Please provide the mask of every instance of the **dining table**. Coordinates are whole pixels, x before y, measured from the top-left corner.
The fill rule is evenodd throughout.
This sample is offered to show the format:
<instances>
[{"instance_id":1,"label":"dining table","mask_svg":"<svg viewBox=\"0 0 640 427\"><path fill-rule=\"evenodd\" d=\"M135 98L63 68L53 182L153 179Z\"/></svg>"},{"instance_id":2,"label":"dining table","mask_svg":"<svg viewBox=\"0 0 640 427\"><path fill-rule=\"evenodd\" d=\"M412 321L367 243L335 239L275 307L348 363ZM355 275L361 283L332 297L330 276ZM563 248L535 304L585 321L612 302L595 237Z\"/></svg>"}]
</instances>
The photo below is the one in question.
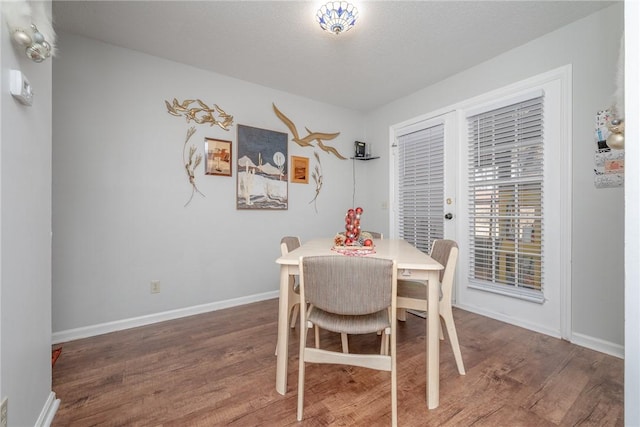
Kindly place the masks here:
<instances>
[{"instance_id":1,"label":"dining table","mask_svg":"<svg viewBox=\"0 0 640 427\"><path fill-rule=\"evenodd\" d=\"M330 255L339 256L364 256L396 260L398 279L424 282L427 287L428 311L426 318L426 401L428 409L438 408L439 402L439 273L444 267L428 255L402 239L374 239L372 248L364 251L342 250L334 245L334 238L315 238L304 243L298 248L276 259L276 263L280 266L279 306L278 323L276 381L276 390L283 396L287 391L288 350L289 344L289 312L288 308L289 288L289 275L299 275L299 265L301 257Z\"/></svg>"}]
</instances>

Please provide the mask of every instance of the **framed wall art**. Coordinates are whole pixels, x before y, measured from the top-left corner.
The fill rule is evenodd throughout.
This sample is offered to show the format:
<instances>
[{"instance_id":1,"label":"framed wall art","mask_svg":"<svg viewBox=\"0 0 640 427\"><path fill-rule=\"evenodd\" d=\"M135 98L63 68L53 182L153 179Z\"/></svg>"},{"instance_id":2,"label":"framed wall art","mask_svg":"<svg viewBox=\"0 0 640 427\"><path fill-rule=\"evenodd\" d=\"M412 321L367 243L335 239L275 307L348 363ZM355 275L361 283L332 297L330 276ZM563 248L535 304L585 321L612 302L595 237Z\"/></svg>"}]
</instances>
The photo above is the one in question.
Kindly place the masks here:
<instances>
[{"instance_id":1,"label":"framed wall art","mask_svg":"<svg viewBox=\"0 0 640 427\"><path fill-rule=\"evenodd\" d=\"M288 150L288 135L284 133L242 125L237 125L237 192L236 201L237 209L257 209L288 210L288 172L287 168Z\"/></svg>"},{"instance_id":2,"label":"framed wall art","mask_svg":"<svg viewBox=\"0 0 640 427\"><path fill-rule=\"evenodd\" d=\"M205 151L206 155L205 168L205 175L211 175L232 176L232 142L227 140L214 139L205 137Z\"/></svg>"},{"instance_id":3,"label":"framed wall art","mask_svg":"<svg viewBox=\"0 0 640 427\"><path fill-rule=\"evenodd\" d=\"M291 179L291 183L301 183L308 184L309 176L309 158L305 157L291 156L291 172L292 170Z\"/></svg>"}]
</instances>

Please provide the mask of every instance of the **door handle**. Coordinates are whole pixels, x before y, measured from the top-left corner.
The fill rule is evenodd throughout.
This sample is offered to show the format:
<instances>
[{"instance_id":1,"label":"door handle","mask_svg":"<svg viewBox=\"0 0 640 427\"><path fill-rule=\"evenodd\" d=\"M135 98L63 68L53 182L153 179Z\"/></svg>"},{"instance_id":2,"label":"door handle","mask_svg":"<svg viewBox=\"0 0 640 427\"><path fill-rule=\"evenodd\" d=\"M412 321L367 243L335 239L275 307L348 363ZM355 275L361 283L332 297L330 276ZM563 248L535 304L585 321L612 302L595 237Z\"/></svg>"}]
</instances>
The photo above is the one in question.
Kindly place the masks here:
<instances>
[{"instance_id":1,"label":"door handle","mask_svg":"<svg viewBox=\"0 0 640 427\"><path fill-rule=\"evenodd\" d=\"M445 219L450 220L453 218L453 214L451 213L446 213L444 216Z\"/></svg>"}]
</instances>

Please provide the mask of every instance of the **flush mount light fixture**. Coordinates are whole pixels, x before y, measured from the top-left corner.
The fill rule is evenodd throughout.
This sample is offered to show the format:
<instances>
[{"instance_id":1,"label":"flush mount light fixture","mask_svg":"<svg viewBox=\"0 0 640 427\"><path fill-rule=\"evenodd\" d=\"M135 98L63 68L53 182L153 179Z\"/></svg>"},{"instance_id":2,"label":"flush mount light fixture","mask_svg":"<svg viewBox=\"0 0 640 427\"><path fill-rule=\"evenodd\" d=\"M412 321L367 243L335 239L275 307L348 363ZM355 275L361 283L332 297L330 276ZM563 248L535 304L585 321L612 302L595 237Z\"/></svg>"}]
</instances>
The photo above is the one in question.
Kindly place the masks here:
<instances>
[{"instance_id":1,"label":"flush mount light fixture","mask_svg":"<svg viewBox=\"0 0 640 427\"><path fill-rule=\"evenodd\" d=\"M340 34L349 30L354 26L358 17L358 10L353 4L343 1L333 1L327 3L320 8L316 14L316 18L323 30L330 32L336 35Z\"/></svg>"}]
</instances>

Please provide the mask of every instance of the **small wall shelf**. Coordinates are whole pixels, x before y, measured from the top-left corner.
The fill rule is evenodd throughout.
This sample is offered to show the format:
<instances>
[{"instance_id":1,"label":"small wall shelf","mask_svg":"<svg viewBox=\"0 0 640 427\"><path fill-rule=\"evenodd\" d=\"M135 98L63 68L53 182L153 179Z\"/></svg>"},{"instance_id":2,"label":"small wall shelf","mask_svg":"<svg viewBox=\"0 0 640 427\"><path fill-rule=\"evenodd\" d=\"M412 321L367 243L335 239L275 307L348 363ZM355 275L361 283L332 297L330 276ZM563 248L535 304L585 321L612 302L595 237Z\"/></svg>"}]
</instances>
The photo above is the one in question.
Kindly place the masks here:
<instances>
[{"instance_id":1,"label":"small wall shelf","mask_svg":"<svg viewBox=\"0 0 640 427\"><path fill-rule=\"evenodd\" d=\"M356 160L364 161L376 159L381 158L378 156L367 156L363 157L351 157L351 159Z\"/></svg>"}]
</instances>

